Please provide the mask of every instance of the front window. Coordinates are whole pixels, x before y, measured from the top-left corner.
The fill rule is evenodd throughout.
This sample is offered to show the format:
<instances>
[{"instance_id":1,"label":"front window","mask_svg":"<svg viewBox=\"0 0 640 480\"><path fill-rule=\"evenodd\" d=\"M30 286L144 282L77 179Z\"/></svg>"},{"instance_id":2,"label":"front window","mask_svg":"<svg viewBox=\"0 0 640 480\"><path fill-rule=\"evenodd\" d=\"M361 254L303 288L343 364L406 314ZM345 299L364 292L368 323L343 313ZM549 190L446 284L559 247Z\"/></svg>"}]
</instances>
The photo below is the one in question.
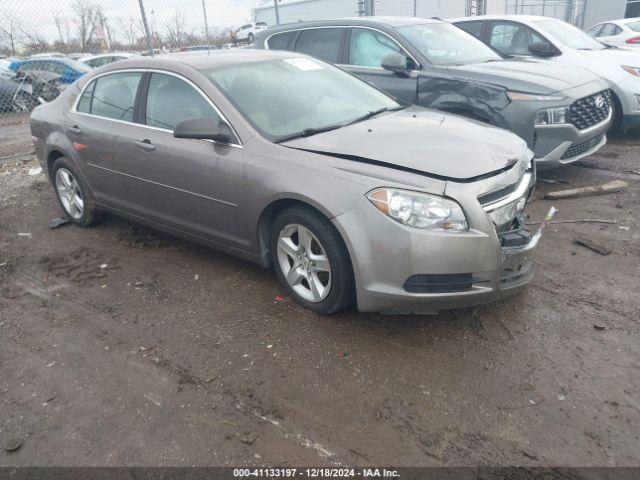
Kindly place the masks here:
<instances>
[{"instance_id":1,"label":"front window","mask_svg":"<svg viewBox=\"0 0 640 480\"><path fill-rule=\"evenodd\" d=\"M491 27L490 38L489 42L491 46L500 52L506 55L530 55L529 48L531 44L538 43L549 43L527 26L518 23L510 22L494 22Z\"/></svg>"},{"instance_id":2,"label":"front window","mask_svg":"<svg viewBox=\"0 0 640 480\"><path fill-rule=\"evenodd\" d=\"M204 72L228 98L245 118L265 137L273 141L278 141L309 129L320 129L343 125L356 120L370 112L401 108L399 104L388 96L349 74L328 64L305 57L264 61L240 65L232 65L208 70Z\"/></svg>"},{"instance_id":3,"label":"front window","mask_svg":"<svg viewBox=\"0 0 640 480\"><path fill-rule=\"evenodd\" d=\"M75 70L79 72L84 73L91 72L92 68L85 64L76 60L70 59L65 59L65 64Z\"/></svg>"},{"instance_id":4,"label":"front window","mask_svg":"<svg viewBox=\"0 0 640 480\"><path fill-rule=\"evenodd\" d=\"M296 42L295 51L302 53L333 63L339 63L340 51L343 40L345 28L315 28L304 30L301 32Z\"/></svg>"},{"instance_id":5,"label":"front window","mask_svg":"<svg viewBox=\"0 0 640 480\"><path fill-rule=\"evenodd\" d=\"M90 105L88 113L103 117L131 122L133 119L135 97L141 77L141 73L117 73L98 78L95 82L93 89L93 93L90 103L83 97L79 106L84 108L87 103Z\"/></svg>"},{"instance_id":6,"label":"front window","mask_svg":"<svg viewBox=\"0 0 640 480\"><path fill-rule=\"evenodd\" d=\"M502 60L502 57L476 38L453 25L442 23L428 23L426 24L414 25L399 27L398 31L418 50L424 55L431 64L441 66L463 65L493 61Z\"/></svg>"},{"instance_id":7,"label":"front window","mask_svg":"<svg viewBox=\"0 0 640 480\"><path fill-rule=\"evenodd\" d=\"M165 129L173 130L177 124L186 119L196 117L209 117L216 123L220 122L220 117L206 99L190 85L184 81L171 75L153 73L150 80L146 105L145 124Z\"/></svg>"},{"instance_id":8,"label":"front window","mask_svg":"<svg viewBox=\"0 0 640 480\"><path fill-rule=\"evenodd\" d=\"M384 57L389 54L399 53L405 57L405 68L410 69L416 68L413 61L409 58L398 44L393 40L387 36L379 32L370 29L354 28L351 35L350 48L350 64L356 66L380 68Z\"/></svg>"},{"instance_id":9,"label":"front window","mask_svg":"<svg viewBox=\"0 0 640 480\"><path fill-rule=\"evenodd\" d=\"M606 46L595 40L584 32L576 27L560 20L550 19L533 21L537 26L548 33L566 47L582 50L604 50Z\"/></svg>"}]
</instances>

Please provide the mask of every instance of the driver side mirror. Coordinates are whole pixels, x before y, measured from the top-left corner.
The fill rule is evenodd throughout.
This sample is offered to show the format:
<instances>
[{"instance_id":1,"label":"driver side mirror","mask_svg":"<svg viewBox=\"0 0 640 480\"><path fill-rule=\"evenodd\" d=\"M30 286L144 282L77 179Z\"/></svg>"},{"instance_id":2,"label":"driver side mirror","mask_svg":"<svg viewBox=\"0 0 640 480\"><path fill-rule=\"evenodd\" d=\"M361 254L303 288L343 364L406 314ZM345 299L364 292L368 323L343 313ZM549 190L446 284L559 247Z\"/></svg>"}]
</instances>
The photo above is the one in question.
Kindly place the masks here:
<instances>
[{"instance_id":1,"label":"driver side mirror","mask_svg":"<svg viewBox=\"0 0 640 480\"><path fill-rule=\"evenodd\" d=\"M394 72L397 75L403 77L408 77L407 61L405 56L399 53L391 53L385 56L384 56L381 62L381 66L386 70Z\"/></svg>"},{"instance_id":2,"label":"driver side mirror","mask_svg":"<svg viewBox=\"0 0 640 480\"><path fill-rule=\"evenodd\" d=\"M222 143L231 143L233 136L228 127L222 122L216 123L211 117L196 117L186 119L178 123L175 128L173 134L175 138L200 139L207 139Z\"/></svg>"},{"instance_id":3,"label":"driver side mirror","mask_svg":"<svg viewBox=\"0 0 640 480\"><path fill-rule=\"evenodd\" d=\"M535 56L542 57L551 57L559 55L554 47L550 44L546 42L537 42L529 45L529 52Z\"/></svg>"}]
</instances>

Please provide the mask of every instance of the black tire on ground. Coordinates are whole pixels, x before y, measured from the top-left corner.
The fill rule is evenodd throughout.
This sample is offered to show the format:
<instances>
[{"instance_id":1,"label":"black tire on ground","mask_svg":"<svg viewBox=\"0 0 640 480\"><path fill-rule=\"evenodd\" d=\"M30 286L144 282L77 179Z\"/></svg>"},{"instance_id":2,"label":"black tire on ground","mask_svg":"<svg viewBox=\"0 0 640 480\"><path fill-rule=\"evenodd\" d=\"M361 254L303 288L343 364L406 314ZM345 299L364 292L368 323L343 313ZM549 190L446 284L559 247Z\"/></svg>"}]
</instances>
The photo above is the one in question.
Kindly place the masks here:
<instances>
[{"instance_id":1,"label":"black tire on ground","mask_svg":"<svg viewBox=\"0 0 640 480\"><path fill-rule=\"evenodd\" d=\"M617 132L622 129L623 117L623 113L621 104L619 100L615 94L612 94L612 120L609 128L609 132Z\"/></svg>"},{"instance_id":2,"label":"black tire on ground","mask_svg":"<svg viewBox=\"0 0 640 480\"><path fill-rule=\"evenodd\" d=\"M103 216L102 212L96 209L92 197L88 194L89 189L72 164L66 157L60 157L53 164L51 177L56 197L65 216L73 223L83 227L89 227L99 222ZM62 168L67 170L72 174L78 185L81 196L84 204L83 207L82 216L76 219L69 215L64 206L60 197L59 191L56 187L56 178L57 172Z\"/></svg>"},{"instance_id":3,"label":"black tire on ground","mask_svg":"<svg viewBox=\"0 0 640 480\"><path fill-rule=\"evenodd\" d=\"M355 296L355 285L352 266L348 251L338 231L323 215L311 208L303 206L293 206L283 211L277 215L273 222L269 242L271 258L278 278L287 291L295 300L306 308L318 314L327 315L332 314L348 307L353 303ZM316 237L324 249L331 268L331 283L329 292L325 298L318 302L310 302L300 296L287 282L279 264L277 249L279 235L283 228L291 224L299 224L311 231Z\"/></svg>"}]
</instances>

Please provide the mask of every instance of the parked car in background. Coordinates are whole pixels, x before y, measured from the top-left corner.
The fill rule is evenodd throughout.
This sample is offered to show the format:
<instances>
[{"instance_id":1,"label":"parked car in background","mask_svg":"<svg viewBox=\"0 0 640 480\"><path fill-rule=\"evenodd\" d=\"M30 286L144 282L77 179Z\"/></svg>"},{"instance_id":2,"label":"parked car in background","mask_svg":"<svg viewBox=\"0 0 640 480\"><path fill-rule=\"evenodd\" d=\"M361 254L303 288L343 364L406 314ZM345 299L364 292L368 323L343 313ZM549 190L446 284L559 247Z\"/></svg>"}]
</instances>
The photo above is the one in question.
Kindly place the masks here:
<instances>
[{"instance_id":1,"label":"parked car in background","mask_svg":"<svg viewBox=\"0 0 640 480\"><path fill-rule=\"evenodd\" d=\"M407 102L462 115L513 131L525 140L533 151L539 168L556 167L579 159L596 151L606 143L606 132L611 118L610 95L607 84L597 76L583 69L558 65L542 65L536 61L527 62L507 60L472 36L446 22L416 18L378 17L300 23L285 25L262 32L256 39L256 48L290 50L311 55L336 64L385 91ZM598 105L592 108L597 99Z\"/></svg>"},{"instance_id":2,"label":"parked car in background","mask_svg":"<svg viewBox=\"0 0 640 480\"><path fill-rule=\"evenodd\" d=\"M61 206L73 223L88 227L106 210L274 268L285 289L298 302L316 313L330 314L355 303L360 311L413 312L433 311L493 301L521 290L534 276L532 253L540 237L524 230L523 212L536 178L531 153L525 142L510 132L457 116L402 104L355 77L324 62L300 54L238 49L202 55L169 55L129 60L103 67L66 89L54 102L35 108L30 121L38 159L53 184Z\"/></svg>"},{"instance_id":3,"label":"parked car in background","mask_svg":"<svg viewBox=\"0 0 640 480\"><path fill-rule=\"evenodd\" d=\"M79 59L80 62L83 63L92 68L96 68L121 60L129 59L138 55L126 52L114 52L116 53L111 53L89 56Z\"/></svg>"},{"instance_id":4,"label":"parked car in background","mask_svg":"<svg viewBox=\"0 0 640 480\"><path fill-rule=\"evenodd\" d=\"M11 77L0 71L0 114L25 112L29 110L30 96L28 92L24 90L21 82L17 82Z\"/></svg>"},{"instance_id":5,"label":"parked car in background","mask_svg":"<svg viewBox=\"0 0 640 480\"><path fill-rule=\"evenodd\" d=\"M234 33L234 41L239 43L240 42L254 43L257 33L264 30L268 28L266 22L255 22L248 24L244 25L237 29Z\"/></svg>"},{"instance_id":6,"label":"parked car in background","mask_svg":"<svg viewBox=\"0 0 640 480\"><path fill-rule=\"evenodd\" d=\"M543 17L519 15L515 16L484 16L449 20L456 25L475 36L502 54L523 59L537 58L550 67L558 65L578 66L591 71L607 80L613 92L614 121L616 126L626 130L640 126L640 55L630 51L608 47L572 25L557 19Z\"/></svg>"},{"instance_id":7,"label":"parked car in background","mask_svg":"<svg viewBox=\"0 0 640 480\"><path fill-rule=\"evenodd\" d=\"M67 58L38 58L36 59L29 59L12 62L9 68L16 72L21 72L40 71L51 72L60 75L59 83L71 83L93 69L85 64L78 61Z\"/></svg>"},{"instance_id":8,"label":"parked car in background","mask_svg":"<svg viewBox=\"0 0 640 480\"><path fill-rule=\"evenodd\" d=\"M640 52L640 18L629 18L627 19L615 20L598 24L587 31L587 33L601 42L608 45L620 47L638 49Z\"/></svg>"},{"instance_id":9,"label":"parked car in background","mask_svg":"<svg viewBox=\"0 0 640 480\"><path fill-rule=\"evenodd\" d=\"M84 58L88 56L88 54L84 52L74 52L76 53L71 53L67 54L67 57L71 59L78 60L82 58Z\"/></svg>"},{"instance_id":10,"label":"parked car in background","mask_svg":"<svg viewBox=\"0 0 640 480\"><path fill-rule=\"evenodd\" d=\"M65 54L58 52L45 52L43 53L39 53L31 55L28 57L29 59L50 58L65 58L66 56Z\"/></svg>"},{"instance_id":11,"label":"parked car in background","mask_svg":"<svg viewBox=\"0 0 640 480\"><path fill-rule=\"evenodd\" d=\"M219 49L219 47L215 45L190 45L192 46L183 47L178 50L180 52L192 52L207 51Z\"/></svg>"}]
</instances>

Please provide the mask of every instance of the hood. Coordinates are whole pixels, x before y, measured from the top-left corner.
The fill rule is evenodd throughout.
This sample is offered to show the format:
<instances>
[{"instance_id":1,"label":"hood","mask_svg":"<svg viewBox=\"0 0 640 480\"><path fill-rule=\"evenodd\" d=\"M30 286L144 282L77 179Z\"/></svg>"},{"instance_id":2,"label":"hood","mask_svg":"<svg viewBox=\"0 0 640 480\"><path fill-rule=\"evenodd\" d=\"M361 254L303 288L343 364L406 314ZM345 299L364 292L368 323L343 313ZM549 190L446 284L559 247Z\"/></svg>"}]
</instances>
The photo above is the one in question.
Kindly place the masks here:
<instances>
[{"instance_id":1,"label":"hood","mask_svg":"<svg viewBox=\"0 0 640 480\"><path fill-rule=\"evenodd\" d=\"M594 82L599 81L599 77L585 69L562 64L555 64L551 62L543 62L533 59L506 59L508 60L453 67L448 68L457 78L461 77L471 80L500 85L510 90L545 95L549 95L585 85Z\"/></svg>"},{"instance_id":2,"label":"hood","mask_svg":"<svg viewBox=\"0 0 640 480\"><path fill-rule=\"evenodd\" d=\"M400 111L381 115L369 120L338 129L308 137L297 139L281 144L288 147L425 175L444 180L467 182L490 176L510 168L527 152L527 144L513 133L460 117L414 106Z\"/></svg>"}]
</instances>

